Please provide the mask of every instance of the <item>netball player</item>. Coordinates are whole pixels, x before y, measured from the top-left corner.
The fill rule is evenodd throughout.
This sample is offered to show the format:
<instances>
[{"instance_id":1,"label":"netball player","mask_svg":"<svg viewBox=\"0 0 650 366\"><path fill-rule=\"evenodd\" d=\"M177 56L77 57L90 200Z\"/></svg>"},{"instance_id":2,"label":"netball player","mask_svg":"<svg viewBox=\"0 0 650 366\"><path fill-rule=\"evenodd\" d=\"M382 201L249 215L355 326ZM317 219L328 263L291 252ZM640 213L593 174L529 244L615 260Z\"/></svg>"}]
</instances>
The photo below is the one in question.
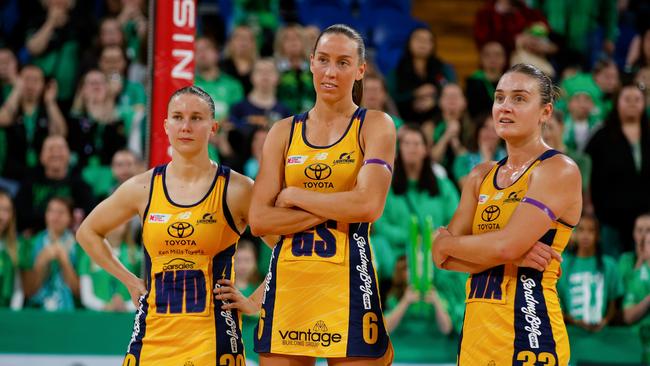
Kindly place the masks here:
<instances>
[{"instance_id":1,"label":"netball player","mask_svg":"<svg viewBox=\"0 0 650 366\"><path fill-rule=\"evenodd\" d=\"M392 363L392 350L384 324L369 239L370 223L381 215L390 183L396 138L394 124L385 113L360 109L361 81L366 67L364 43L358 33L346 25L333 25L320 34L309 61L318 100L309 112L276 122L266 140L260 171L254 187L250 213L251 229L255 235L281 234L282 238L274 249L267 277L255 342L261 365L313 365L317 357L327 358L330 365L386 365ZM236 303L243 303L239 294L230 291L219 295L234 298Z\"/></svg>"},{"instance_id":2,"label":"netball player","mask_svg":"<svg viewBox=\"0 0 650 366\"><path fill-rule=\"evenodd\" d=\"M462 193L461 202L447 230L442 230L434 243L434 261L442 268L473 273L467 281L466 311L460 342L458 364L463 365L565 365L569 362L569 343L557 295L556 284L560 270L559 256L568 242L573 226L578 222L581 212L581 176L574 161L547 146L541 138L542 124L551 118L556 93L549 77L533 66L518 64L509 69L501 78L496 88L493 115L497 134L506 141L508 156L499 162L485 162L471 172Z\"/></svg>"},{"instance_id":3,"label":"netball player","mask_svg":"<svg viewBox=\"0 0 650 366\"><path fill-rule=\"evenodd\" d=\"M218 279L231 279L233 275L233 258L240 233L245 229L253 183L250 179L210 160L208 156L208 141L217 131L218 125L214 118L214 102L208 94L198 87L186 87L175 92L169 101L167 118L164 125L172 150L172 161L136 176L123 183L113 194L94 209L78 230L77 239L94 261L125 284L138 308L132 336L123 365L244 365L244 351L241 338L239 314L237 310L222 310L223 302L210 295ZM117 260L104 240L105 234L137 214L142 217L144 250L144 280L129 271Z\"/></svg>"}]
</instances>

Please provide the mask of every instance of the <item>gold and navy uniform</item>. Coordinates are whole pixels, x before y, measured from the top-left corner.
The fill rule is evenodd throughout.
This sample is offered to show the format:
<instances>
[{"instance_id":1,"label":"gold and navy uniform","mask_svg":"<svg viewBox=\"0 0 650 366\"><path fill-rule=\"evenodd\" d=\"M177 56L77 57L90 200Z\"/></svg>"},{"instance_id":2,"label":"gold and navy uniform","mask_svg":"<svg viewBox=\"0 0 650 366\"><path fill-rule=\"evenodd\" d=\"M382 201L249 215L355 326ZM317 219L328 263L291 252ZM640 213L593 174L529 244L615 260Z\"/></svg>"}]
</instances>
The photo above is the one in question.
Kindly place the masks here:
<instances>
[{"instance_id":1,"label":"gold and navy uniform","mask_svg":"<svg viewBox=\"0 0 650 366\"><path fill-rule=\"evenodd\" d=\"M320 357L382 357L388 349L389 341L383 319L376 277L369 240L370 223L344 223L331 220L304 231L284 236L273 250L260 319L256 329L255 352ZM345 133L338 141L328 146L314 146L306 140L307 113L295 116L292 123L289 146L285 159L285 185L320 192L338 192L352 190L363 161L364 153L359 143L359 135L366 111L360 107L354 114Z\"/></svg>"},{"instance_id":2,"label":"gold and navy uniform","mask_svg":"<svg viewBox=\"0 0 650 366\"><path fill-rule=\"evenodd\" d=\"M556 288L560 270L559 262L553 261L544 272L511 264L500 265L470 276L466 285L466 311L460 341L458 365L479 365L502 366L506 365L529 366L554 366L567 365L569 361L569 343ZM505 188L498 187L496 178L499 168L505 164L507 157L496 164L484 179L480 187L477 209L473 220L472 233L477 234L503 229L508 222L513 212L527 193L529 176L540 162L557 154L556 150L548 150L539 157L515 183ZM562 253L571 235L572 226L557 220L539 241L551 246L557 253Z\"/></svg>"},{"instance_id":3,"label":"gold and navy uniform","mask_svg":"<svg viewBox=\"0 0 650 366\"><path fill-rule=\"evenodd\" d=\"M175 204L169 196L165 183L166 164L155 168L153 172L149 201L143 217L143 231L146 295L140 298L141 304L136 314L133 332L123 366L150 365L230 365L237 366L244 365L245 360L241 334L241 316L236 310L226 311L221 310L222 301L214 299L212 291L217 280L222 278L234 280L233 261L239 234L226 203L226 194L230 173L229 168L219 165L209 192L195 205Z\"/></svg>"}]
</instances>

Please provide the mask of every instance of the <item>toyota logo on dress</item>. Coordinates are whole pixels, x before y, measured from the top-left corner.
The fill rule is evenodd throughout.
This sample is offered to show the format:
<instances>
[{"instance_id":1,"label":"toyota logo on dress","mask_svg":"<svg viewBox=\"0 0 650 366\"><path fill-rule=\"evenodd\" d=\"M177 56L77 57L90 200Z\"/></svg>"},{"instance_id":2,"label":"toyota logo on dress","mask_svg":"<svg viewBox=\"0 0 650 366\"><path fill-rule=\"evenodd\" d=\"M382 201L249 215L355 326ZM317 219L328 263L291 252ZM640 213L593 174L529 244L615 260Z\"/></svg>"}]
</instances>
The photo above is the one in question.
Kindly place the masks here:
<instances>
[{"instance_id":1,"label":"toyota logo on dress","mask_svg":"<svg viewBox=\"0 0 650 366\"><path fill-rule=\"evenodd\" d=\"M175 222L168 226L167 230L169 235L175 238L184 238L188 237L192 235L194 231L194 227L190 223L181 221L182 222Z\"/></svg>"},{"instance_id":2,"label":"toyota logo on dress","mask_svg":"<svg viewBox=\"0 0 650 366\"><path fill-rule=\"evenodd\" d=\"M487 207L482 211L481 216L482 220L487 222L491 222L495 220L499 217L500 213L500 208L495 205L491 205Z\"/></svg>"},{"instance_id":3,"label":"toyota logo on dress","mask_svg":"<svg viewBox=\"0 0 650 366\"><path fill-rule=\"evenodd\" d=\"M315 180L322 180L326 179L331 175L332 171L331 167L329 165L322 163L315 163L306 167L304 172L306 176L310 179Z\"/></svg>"}]
</instances>

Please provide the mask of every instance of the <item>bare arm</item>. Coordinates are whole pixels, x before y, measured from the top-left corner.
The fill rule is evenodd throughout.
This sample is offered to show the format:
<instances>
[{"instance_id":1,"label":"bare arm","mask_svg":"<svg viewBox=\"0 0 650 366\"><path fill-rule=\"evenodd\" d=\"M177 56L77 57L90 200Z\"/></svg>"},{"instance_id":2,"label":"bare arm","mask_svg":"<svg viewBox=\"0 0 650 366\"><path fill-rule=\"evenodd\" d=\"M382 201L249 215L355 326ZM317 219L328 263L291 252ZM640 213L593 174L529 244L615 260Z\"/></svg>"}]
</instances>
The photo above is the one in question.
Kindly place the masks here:
<instances>
[{"instance_id":1,"label":"bare arm","mask_svg":"<svg viewBox=\"0 0 650 366\"><path fill-rule=\"evenodd\" d=\"M444 257L438 257L438 262L446 256L455 257L478 264L492 266L515 261L527 253L551 226L552 221L543 211L533 205L525 204L520 204L515 211L504 229L478 235L448 236L440 236L435 240L438 254L442 253ZM577 222L580 215L581 205L581 180L578 168L571 160L563 156L559 156L547 160L538 166L529 178L529 188L527 196L542 202L548 207L560 218L564 218L569 222ZM486 242L494 244L489 246L485 246Z\"/></svg>"},{"instance_id":2,"label":"bare arm","mask_svg":"<svg viewBox=\"0 0 650 366\"><path fill-rule=\"evenodd\" d=\"M148 200L152 170L132 178L124 183L108 198L99 204L86 218L78 230L76 236L77 240L95 263L117 278L129 289L133 302L137 305L137 299L146 292L143 281L127 269L113 254L109 245L104 239L107 233L130 219L135 215L142 214Z\"/></svg>"},{"instance_id":3,"label":"bare arm","mask_svg":"<svg viewBox=\"0 0 650 366\"><path fill-rule=\"evenodd\" d=\"M249 222L249 218L248 218L254 183L252 179L237 172L231 170L229 183L226 200L235 221L237 228L240 233L244 231ZM272 249L279 240L279 235L267 235L260 238L265 242L265 244Z\"/></svg>"},{"instance_id":4,"label":"bare arm","mask_svg":"<svg viewBox=\"0 0 650 366\"><path fill-rule=\"evenodd\" d=\"M398 327L403 317L411 304L418 300L418 293L411 289L412 288L407 288L398 303L397 306L385 315L386 329L389 334Z\"/></svg>"},{"instance_id":5,"label":"bare arm","mask_svg":"<svg viewBox=\"0 0 650 366\"><path fill-rule=\"evenodd\" d=\"M23 284L24 293L26 298L33 296L41 287L45 278L48 276L49 270L49 265L55 258L55 250L50 246L45 246L38 254L34 262L34 265L32 269L21 273L21 277Z\"/></svg>"},{"instance_id":6,"label":"bare arm","mask_svg":"<svg viewBox=\"0 0 650 366\"><path fill-rule=\"evenodd\" d=\"M462 190L460 202L458 207L448 226L449 231L453 236L471 235L473 218L477 203L477 199L480 186L484 178L494 165L494 162L485 162L474 168L467 177L467 181ZM475 273L479 273L489 268L489 265L481 265L450 256L443 264L441 268L460 272ZM436 245L434 241L434 250Z\"/></svg>"},{"instance_id":7,"label":"bare arm","mask_svg":"<svg viewBox=\"0 0 650 366\"><path fill-rule=\"evenodd\" d=\"M61 267L64 282L66 283L71 290L74 296L79 297L80 295L80 285L79 278L69 258L67 251L59 244L57 244L57 259Z\"/></svg>"},{"instance_id":8,"label":"bare arm","mask_svg":"<svg viewBox=\"0 0 650 366\"><path fill-rule=\"evenodd\" d=\"M446 308L443 304L436 290L432 289L427 295L426 300L434 307L435 313L436 321L439 331L443 334L447 335L451 333L452 329L452 325L451 318Z\"/></svg>"},{"instance_id":9,"label":"bare arm","mask_svg":"<svg viewBox=\"0 0 650 366\"><path fill-rule=\"evenodd\" d=\"M48 84L44 94L44 98L49 124L49 131L50 135L58 135L67 136L67 124L56 100L57 93L58 89L56 81L52 79Z\"/></svg>"},{"instance_id":10,"label":"bare arm","mask_svg":"<svg viewBox=\"0 0 650 366\"><path fill-rule=\"evenodd\" d=\"M648 311L650 307L650 294L642 300L637 304L629 307L624 308L623 313L623 318L626 324L631 324L635 323L645 316Z\"/></svg>"},{"instance_id":11,"label":"bare arm","mask_svg":"<svg viewBox=\"0 0 650 366\"><path fill-rule=\"evenodd\" d=\"M43 53L47 47L50 41L54 31L56 27L52 19L48 16L47 20L44 23L34 35L30 37L26 44L27 48L31 55L37 56Z\"/></svg>"},{"instance_id":12,"label":"bare arm","mask_svg":"<svg viewBox=\"0 0 650 366\"><path fill-rule=\"evenodd\" d=\"M284 235L303 231L327 220L323 218L298 208L287 208L275 207L276 198L284 186L284 157L292 121L291 119L285 119L276 123L270 131L264 144L262 158L260 164L260 170L254 184L248 217L252 233L256 236L262 236L271 234Z\"/></svg>"},{"instance_id":13,"label":"bare arm","mask_svg":"<svg viewBox=\"0 0 650 366\"><path fill-rule=\"evenodd\" d=\"M16 113L20 107L20 102L22 91L22 82L19 76L13 88L4 104L0 108L0 127L6 127L11 125L14 121Z\"/></svg>"},{"instance_id":14,"label":"bare arm","mask_svg":"<svg viewBox=\"0 0 650 366\"><path fill-rule=\"evenodd\" d=\"M372 222L381 216L392 177L390 171L384 166L376 164L367 164L360 169L355 187L349 191L330 193L321 193L292 187L286 189L277 199L287 206L296 206L317 216L342 222L352 223L357 222ZM382 112L368 111L361 135L365 143L364 159L380 159L392 165L395 157L395 148L396 134L393 122L389 116ZM346 207L345 211L340 209Z\"/></svg>"}]
</instances>

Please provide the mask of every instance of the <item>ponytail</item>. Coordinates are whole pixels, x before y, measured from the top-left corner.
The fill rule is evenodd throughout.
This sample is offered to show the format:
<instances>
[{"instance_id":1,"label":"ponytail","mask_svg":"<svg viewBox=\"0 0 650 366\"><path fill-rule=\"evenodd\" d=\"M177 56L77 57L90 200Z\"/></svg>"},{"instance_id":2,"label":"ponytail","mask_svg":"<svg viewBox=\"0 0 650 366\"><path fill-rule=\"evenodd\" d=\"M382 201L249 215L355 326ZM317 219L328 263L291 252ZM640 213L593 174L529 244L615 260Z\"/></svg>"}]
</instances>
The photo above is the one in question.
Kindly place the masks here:
<instances>
[{"instance_id":1,"label":"ponytail","mask_svg":"<svg viewBox=\"0 0 650 366\"><path fill-rule=\"evenodd\" d=\"M356 105L360 106L362 101L363 95L363 81L362 79L360 80L355 80L353 86L352 93L352 97L353 101Z\"/></svg>"}]
</instances>

